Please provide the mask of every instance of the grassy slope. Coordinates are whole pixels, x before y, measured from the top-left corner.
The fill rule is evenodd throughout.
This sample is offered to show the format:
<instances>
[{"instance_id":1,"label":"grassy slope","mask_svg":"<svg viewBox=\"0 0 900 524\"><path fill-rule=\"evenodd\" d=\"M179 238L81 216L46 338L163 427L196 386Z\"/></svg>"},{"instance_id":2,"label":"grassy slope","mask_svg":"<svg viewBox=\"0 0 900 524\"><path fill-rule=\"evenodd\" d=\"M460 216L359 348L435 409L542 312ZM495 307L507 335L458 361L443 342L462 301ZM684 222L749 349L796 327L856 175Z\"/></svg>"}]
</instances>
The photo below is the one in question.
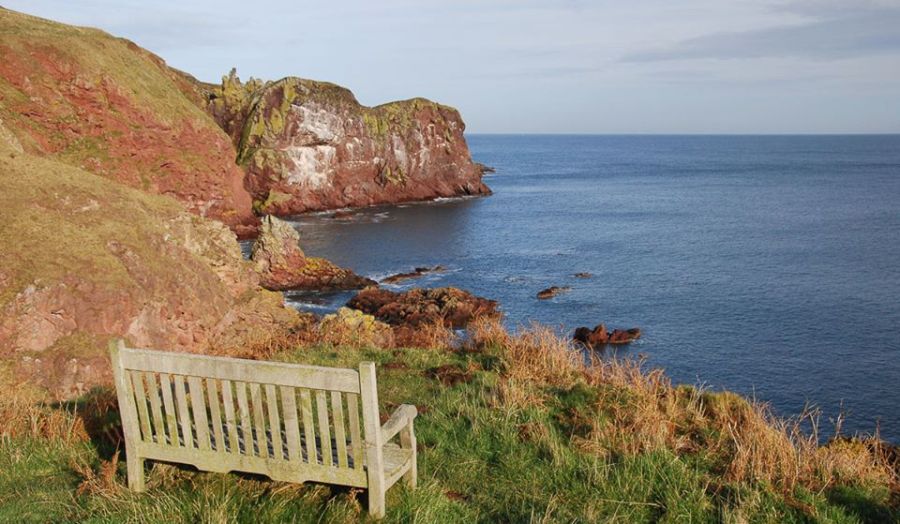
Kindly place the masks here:
<instances>
[{"instance_id":1,"label":"grassy slope","mask_svg":"<svg viewBox=\"0 0 900 524\"><path fill-rule=\"evenodd\" d=\"M503 347L468 353L415 349L389 351L322 346L280 353L281 360L352 367L365 358L379 362L379 391L384 413L400 403L415 403L422 411L416 423L420 462L420 488L412 492L399 485L388 492L388 522L816 522L891 522L900 518L887 487L862 478L813 491L801 485L786 490L761 481L726 481L718 467L698 453L684 454L665 449L629 454L604 455L585 451L573 439L569 413L590 406L589 394L580 386L558 390L542 404L515 405L502 399L509 375ZM111 468L100 460L110 454L102 439L63 445L56 439L35 439L22 430L20 436L0 442L0 521L15 516L34 521L83 520L97 522L228 522L354 522L366 519L364 493L318 485L297 486L241 476L197 473L171 466L155 465L149 473L149 493L137 496L124 489L124 467ZM449 365L471 375L471 381L446 386L432 376L435 368Z\"/></svg>"}]
</instances>

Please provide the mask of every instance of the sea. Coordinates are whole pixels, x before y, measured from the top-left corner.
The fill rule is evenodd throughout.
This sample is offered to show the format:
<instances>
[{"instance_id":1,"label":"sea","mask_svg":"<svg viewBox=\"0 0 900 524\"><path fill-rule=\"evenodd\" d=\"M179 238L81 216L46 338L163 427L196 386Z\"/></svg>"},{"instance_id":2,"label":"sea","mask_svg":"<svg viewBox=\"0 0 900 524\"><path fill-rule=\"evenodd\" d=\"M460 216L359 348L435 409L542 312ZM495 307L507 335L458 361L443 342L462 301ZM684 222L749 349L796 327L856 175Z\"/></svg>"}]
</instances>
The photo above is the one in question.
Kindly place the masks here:
<instances>
[{"instance_id":1,"label":"sea","mask_svg":"<svg viewBox=\"0 0 900 524\"><path fill-rule=\"evenodd\" d=\"M389 288L456 286L499 301L512 330L539 321L568 336L579 326L640 327L644 335L636 342L602 358L644 358L646 368L663 368L672 381L716 390L729 389L770 404L778 416L793 417L812 407L822 410L818 430L827 437L841 417L843 433L877 433L884 439L900 444L900 136L744 136L466 135L474 159L497 170L485 178L493 196L364 209L343 220L324 213L292 217L308 255L323 256L375 279L421 266L443 265L447 270ZM345 303L349 294L287 295L293 306L325 314ZM537 300L537 292L550 286L569 286L571 290L549 300ZM575 278L581 272L591 273L591 278Z\"/></svg>"}]
</instances>

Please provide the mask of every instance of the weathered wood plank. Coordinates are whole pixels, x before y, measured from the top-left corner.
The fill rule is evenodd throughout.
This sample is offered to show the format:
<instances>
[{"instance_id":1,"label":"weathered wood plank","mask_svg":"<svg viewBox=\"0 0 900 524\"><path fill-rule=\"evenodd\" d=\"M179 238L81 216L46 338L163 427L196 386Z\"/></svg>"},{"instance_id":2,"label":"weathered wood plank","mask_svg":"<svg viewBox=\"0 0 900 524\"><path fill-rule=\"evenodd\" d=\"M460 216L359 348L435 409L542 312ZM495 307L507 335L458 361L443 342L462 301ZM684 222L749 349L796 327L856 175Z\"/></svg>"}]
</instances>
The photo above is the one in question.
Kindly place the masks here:
<instances>
[{"instance_id":1,"label":"weathered wood plank","mask_svg":"<svg viewBox=\"0 0 900 524\"><path fill-rule=\"evenodd\" d=\"M235 382L241 425L241 436L244 450L243 454L250 456L254 455L253 430L251 422L250 411L247 398L246 383L242 382Z\"/></svg>"},{"instance_id":2,"label":"weathered wood plank","mask_svg":"<svg viewBox=\"0 0 900 524\"><path fill-rule=\"evenodd\" d=\"M360 425L359 414L358 395L347 392L346 397L347 403L348 419L350 428L351 442L351 447L353 459L353 465L354 469L362 470L363 466L363 457L364 451Z\"/></svg>"},{"instance_id":3,"label":"weathered wood plank","mask_svg":"<svg viewBox=\"0 0 900 524\"><path fill-rule=\"evenodd\" d=\"M191 376L188 381L190 392L190 398L195 426L195 430L197 437L197 441L198 449L205 450L210 449L210 442L209 427L203 383L203 379L199 377Z\"/></svg>"},{"instance_id":4,"label":"weathered wood plank","mask_svg":"<svg viewBox=\"0 0 900 524\"><path fill-rule=\"evenodd\" d=\"M331 391L331 407L334 429L336 453L339 467L344 468L348 467L347 445L345 431L342 401L342 392Z\"/></svg>"},{"instance_id":5,"label":"weathered wood plank","mask_svg":"<svg viewBox=\"0 0 900 524\"><path fill-rule=\"evenodd\" d=\"M378 407L378 399L375 364L371 362L364 362L359 364L360 383L362 410L365 434L366 459L369 494L369 513L375 518L382 518L385 513L385 490L386 490L381 432Z\"/></svg>"},{"instance_id":6,"label":"weathered wood plank","mask_svg":"<svg viewBox=\"0 0 900 524\"><path fill-rule=\"evenodd\" d=\"M257 453L260 457L266 458L269 456L268 441L266 434L266 424L263 415L262 396L260 384L256 383L249 384L253 416L254 433Z\"/></svg>"},{"instance_id":7,"label":"weathered wood plank","mask_svg":"<svg viewBox=\"0 0 900 524\"><path fill-rule=\"evenodd\" d=\"M237 381L252 382L355 393L359 393L359 378L356 370L229 358L181 353L176 353L136 349L125 349L121 356L125 368L142 371L162 372L178 375L200 375L204 377Z\"/></svg>"},{"instance_id":8,"label":"weathered wood plank","mask_svg":"<svg viewBox=\"0 0 900 524\"><path fill-rule=\"evenodd\" d=\"M317 450L312 408L311 395L308 389L300 389L301 409L303 424L303 430L307 455L307 462L310 464L318 464L317 454Z\"/></svg>"},{"instance_id":9,"label":"weathered wood plank","mask_svg":"<svg viewBox=\"0 0 900 524\"><path fill-rule=\"evenodd\" d=\"M184 377L180 375L174 375L173 379L177 409L177 414L182 434L182 445L187 448L194 448L190 414L189 412L185 389Z\"/></svg>"},{"instance_id":10,"label":"weathered wood plank","mask_svg":"<svg viewBox=\"0 0 900 524\"><path fill-rule=\"evenodd\" d=\"M153 437L147 407L147 400L144 387L142 373L133 371L129 371L128 375L131 381L135 399L135 403L139 417L139 425L142 437L142 440L152 441Z\"/></svg>"},{"instance_id":11,"label":"weathered wood plank","mask_svg":"<svg viewBox=\"0 0 900 524\"><path fill-rule=\"evenodd\" d=\"M145 378L146 392L150 402L155 438L156 443L166 444L166 434L159 391L155 374L151 373L145 373Z\"/></svg>"},{"instance_id":12,"label":"weathered wood plank","mask_svg":"<svg viewBox=\"0 0 900 524\"><path fill-rule=\"evenodd\" d=\"M281 421L279 411L276 387L270 384L265 384L265 394L269 425L272 443L272 457L276 459L285 459L283 448L283 443L281 433Z\"/></svg>"},{"instance_id":13,"label":"weathered wood plank","mask_svg":"<svg viewBox=\"0 0 900 524\"><path fill-rule=\"evenodd\" d=\"M172 383L169 375L165 373L160 373L160 387L162 395L165 412L169 441L168 442L170 446L176 447L180 446L178 435L177 416L172 396Z\"/></svg>"},{"instance_id":14,"label":"weathered wood plank","mask_svg":"<svg viewBox=\"0 0 900 524\"><path fill-rule=\"evenodd\" d=\"M193 465L202 470L224 473L230 471L239 471L264 475L274 480L290 482L300 482L313 481L339 485L366 487L365 471L328 467L315 464L297 463L245 455L220 454L212 451L182 449L158 446L152 443L139 442L138 446L141 454L147 458Z\"/></svg>"},{"instance_id":15,"label":"weathered wood plank","mask_svg":"<svg viewBox=\"0 0 900 524\"><path fill-rule=\"evenodd\" d=\"M333 465L332 449L330 431L330 427L327 403L327 399L325 391L316 391L316 403L317 419L319 431L321 451L324 465L329 466Z\"/></svg>"},{"instance_id":16,"label":"weathered wood plank","mask_svg":"<svg viewBox=\"0 0 900 524\"><path fill-rule=\"evenodd\" d=\"M283 420L285 428L285 434L288 451L288 460L296 462L302 462L301 443L298 414L295 393L295 388L288 386L281 386L281 395L283 416Z\"/></svg>"},{"instance_id":17,"label":"weathered wood plank","mask_svg":"<svg viewBox=\"0 0 900 524\"><path fill-rule=\"evenodd\" d=\"M208 398L208 403L215 442L215 450L219 452L225 452L225 446L223 430L223 424L220 406L220 399L218 389L218 381L214 379L207 379L206 383Z\"/></svg>"},{"instance_id":18,"label":"weathered wood plank","mask_svg":"<svg viewBox=\"0 0 900 524\"><path fill-rule=\"evenodd\" d=\"M222 398L225 416L225 424L227 428L228 438L228 451L232 453L240 453L238 438L237 420L235 413L231 380L221 380L221 388Z\"/></svg>"},{"instance_id":19,"label":"weathered wood plank","mask_svg":"<svg viewBox=\"0 0 900 524\"><path fill-rule=\"evenodd\" d=\"M129 488L138 492L145 490L145 482L143 468L144 461L139 448L141 442L140 437L136 433L138 429L138 416L135 408L132 387L122 362L122 352L126 350L123 340L110 340L109 349L114 380L116 386L117 396L123 428L127 470L127 479Z\"/></svg>"}]
</instances>

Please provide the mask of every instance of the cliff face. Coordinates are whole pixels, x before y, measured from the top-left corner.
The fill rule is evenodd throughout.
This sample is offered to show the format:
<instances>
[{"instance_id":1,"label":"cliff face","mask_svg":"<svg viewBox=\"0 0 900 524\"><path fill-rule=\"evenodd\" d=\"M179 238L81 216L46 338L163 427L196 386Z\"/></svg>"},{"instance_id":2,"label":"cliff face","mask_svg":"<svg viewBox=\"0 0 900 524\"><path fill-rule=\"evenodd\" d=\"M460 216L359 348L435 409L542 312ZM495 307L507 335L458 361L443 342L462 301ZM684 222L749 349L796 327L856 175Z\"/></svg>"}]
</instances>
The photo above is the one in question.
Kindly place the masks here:
<instances>
[{"instance_id":1,"label":"cliff face","mask_svg":"<svg viewBox=\"0 0 900 524\"><path fill-rule=\"evenodd\" d=\"M239 232L246 232L246 226L255 223L249 194L243 186L243 171L235 163L236 152L230 140L202 108L202 98L195 80L170 68L159 58L128 41L97 30L55 23L0 8L0 118L25 151L54 159L144 191L172 196L184 203L193 213L221 220Z\"/></svg>"},{"instance_id":2,"label":"cliff face","mask_svg":"<svg viewBox=\"0 0 900 524\"><path fill-rule=\"evenodd\" d=\"M283 306L281 294L260 290L256 273L242 257L233 233L220 223L187 213L179 203L169 198L143 193L60 162L23 153L18 140L10 137L0 122L0 253L0 362L18 378L42 386L59 398L77 395L93 385L108 382L109 366L104 342L111 336L124 336L138 346L194 351L202 351L259 333L266 334L289 328L300 319L296 312Z\"/></svg>"},{"instance_id":3,"label":"cliff face","mask_svg":"<svg viewBox=\"0 0 900 524\"><path fill-rule=\"evenodd\" d=\"M395 102L371 108L360 105L350 91L332 84L296 78L288 78L264 84L256 80L242 85L233 72L211 96L210 112L237 145L239 162L247 171L247 186L254 198L257 211L281 215L328 209L467 195L490 194L481 177L481 170L472 162L463 133L465 124L455 109L422 99Z\"/></svg>"}]
</instances>

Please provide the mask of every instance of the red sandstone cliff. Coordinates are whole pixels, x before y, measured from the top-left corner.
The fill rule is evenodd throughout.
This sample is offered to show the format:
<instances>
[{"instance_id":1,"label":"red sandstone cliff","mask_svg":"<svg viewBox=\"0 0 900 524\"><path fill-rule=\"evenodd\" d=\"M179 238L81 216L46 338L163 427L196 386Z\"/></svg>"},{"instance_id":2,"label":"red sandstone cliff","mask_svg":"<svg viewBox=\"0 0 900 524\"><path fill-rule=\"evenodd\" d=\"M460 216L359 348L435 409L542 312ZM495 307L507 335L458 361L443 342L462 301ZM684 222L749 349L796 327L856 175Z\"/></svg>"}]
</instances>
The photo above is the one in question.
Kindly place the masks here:
<instances>
[{"instance_id":1,"label":"red sandstone cliff","mask_svg":"<svg viewBox=\"0 0 900 524\"><path fill-rule=\"evenodd\" d=\"M190 77L167 67L162 59L128 41L95 29L64 25L0 8L0 117L28 153L46 156L144 191L172 196L184 203L193 213L222 221L240 233L256 222L251 209L251 199L243 184L244 173L235 163L236 152L230 140L200 106L201 98Z\"/></svg>"},{"instance_id":2,"label":"red sandstone cliff","mask_svg":"<svg viewBox=\"0 0 900 524\"><path fill-rule=\"evenodd\" d=\"M394 102L371 108L360 105L349 90L332 84L297 78L288 78L264 84L254 80L242 85L233 73L211 94L210 111L237 145L239 162L247 171L247 186L253 195L258 211L282 215L318 210L468 195L482 195L490 192L481 179L481 169L472 162L463 133L465 125L455 109L422 99Z\"/></svg>"}]
</instances>

